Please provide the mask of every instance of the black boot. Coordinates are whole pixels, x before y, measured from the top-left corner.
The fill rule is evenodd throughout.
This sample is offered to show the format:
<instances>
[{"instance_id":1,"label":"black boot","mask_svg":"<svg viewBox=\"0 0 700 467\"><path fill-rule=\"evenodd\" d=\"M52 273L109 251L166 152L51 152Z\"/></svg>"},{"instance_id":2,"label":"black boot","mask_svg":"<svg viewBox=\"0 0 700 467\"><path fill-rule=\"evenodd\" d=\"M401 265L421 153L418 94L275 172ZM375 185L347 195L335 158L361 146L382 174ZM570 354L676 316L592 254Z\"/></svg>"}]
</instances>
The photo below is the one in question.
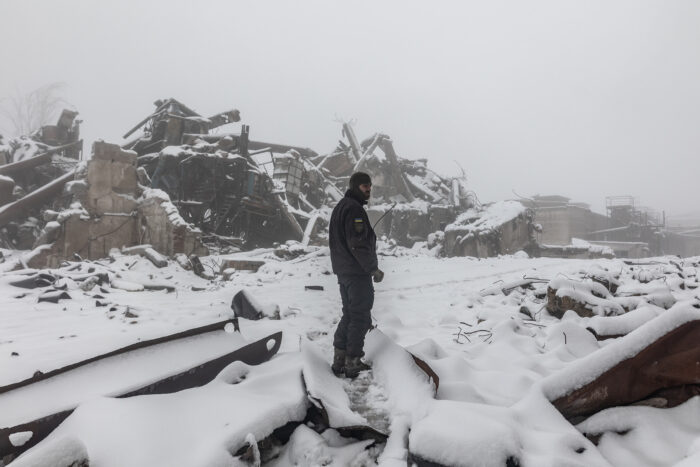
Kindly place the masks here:
<instances>
[{"instance_id":1,"label":"black boot","mask_svg":"<svg viewBox=\"0 0 700 467\"><path fill-rule=\"evenodd\" d=\"M362 363L361 357L347 357L345 360L345 376L349 378L354 378L358 376L361 371L369 370L370 366L363 362Z\"/></svg>"},{"instance_id":2,"label":"black boot","mask_svg":"<svg viewBox=\"0 0 700 467\"><path fill-rule=\"evenodd\" d=\"M334 356L333 363L331 367L333 373L337 376L341 376L345 369L346 351L338 348L334 348Z\"/></svg>"}]
</instances>

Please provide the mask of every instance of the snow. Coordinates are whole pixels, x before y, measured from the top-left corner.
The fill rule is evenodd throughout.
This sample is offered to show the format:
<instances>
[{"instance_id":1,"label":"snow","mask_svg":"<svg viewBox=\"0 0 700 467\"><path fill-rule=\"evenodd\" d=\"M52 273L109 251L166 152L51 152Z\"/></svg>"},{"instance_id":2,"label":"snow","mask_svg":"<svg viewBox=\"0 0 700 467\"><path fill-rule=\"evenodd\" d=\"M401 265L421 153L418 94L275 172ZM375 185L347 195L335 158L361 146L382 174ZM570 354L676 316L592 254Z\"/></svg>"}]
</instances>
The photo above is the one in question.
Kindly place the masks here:
<instances>
[{"instance_id":1,"label":"snow","mask_svg":"<svg viewBox=\"0 0 700 467\"><path fill-rule=\"evenodd\" d=\"M409 440L411 451L419 456L450 466L468 465L479 465L485 467L503 467L509 457L519 458L521 441L515 428L509 420L508 409L481 404L474 404L452 401L435 401L430 410L429 414L414 425L410 433Z\"/></svg>"},{"instance_id":2,"label":"snow","mask_svg":"<svg viewBox=\"0 0 700 467\"><path fill-rule=\"evenodd\" d=\"M33 435L33 431L24 431L22 432L16 432L9 435L9 439L12 445L16 447L18 446L22 446L31 439Z\"/></svg>"},{"instance_id":3,"label":"snow","mask_svg":"<svg viewBox=\"0 0 700 467\"><path fill-rule=\"evenodd\" d=\"M676 408L662 409L647 407L616 407L599 412L577 426L580 431L595 434L603 434L598 446L601 453L615 465L695 466L700 458L700 397L696 396Z\"/></svg>"},{"instance_id":4,"label":"snow","mask_svg":"<svg viewBox=\"0 0 700 467\"><path fill-rule=\"evenodd\" d=\"M0 398L0 426L13 426L64 410L78 406L81 402L99 396L121 394L141 387L171 375L177 374L213 358L227 354L243 346L245 342L240 335L227 333L223 330L192 337L174 343L170 342L97 361L68 373L64 373L40 382L5 393ZM25 406L22 401L33 400L31 406Z\"/></svg>"},{"instance_id":5,"label":"snow","mask_svg":"<svg viewBox=\"0 0 700 467\"><path fill-rule=\"evenodd\" d=\"M269 249L201 259L206 269L218 271L223 258L249 258L266 261L257 272L233 270L228 278L201 279L172 260L161 270L142 257L116 255L102 261L71 262L49 271L66 285L72 298L55 304L36 301L49 287L22 289L9 284L37 271L8 271L23 252L4 250L0 277L0 384L6 384L133 343L231 318L231 297L243 288L260 303L278 304L280 319L240 320L242 335L221 333L220 344L187 346L154 355L138 379L145 379L194 359L223 351L231 339L240 345L283 330L282 346L276 358L254 367L236 361L205 386L172 394L113 399L101 384L121 379L121 370L102 373L51 397L26 394L9 403L1 393L0 427L36 414L35 408L79 403L78 408L57 430L15 462L16 466L48 464L88 457L96 465L238 465L232 455L253 439L259 442L288 421L301 421L312 403L306 395L322 400L334 424L366 422L389 433L386 445L340 437L334 429L300 424L274 459L260 460L263 466L310 465L405 466L408 452L448 461L448 465L486 465L506 455L518 456L522 466L584 466L693 464L700 456L697 398L669 410L629 407L609 409L590 418L589 425L571 426L549 401L591 380L676 326L700 317L698 290L684 284L697 285L696 264L689 259L657 258L652 281L640 283L640 267L617 259L573 260L516 255L497 258L436 258L426 248L408 249L380 241L380 264L386 275L376 289L373 323L378 327L367 335L365 353L373 372L352 382L330 374L333 332L340 316L340 298L326 248L317 248L286 262ZM631 311L615 316L580 317L569 310L561 320L547 314L543 294L549 281L569 281L618 305L626 299L639 301ZM140 284L170 284L175 291L126 291L114 287L114 280ZM417 367L408 351L424 360L440 376L439 388ZM607 277L619 282L621 292L614 294L590 281L591 277ZM673 297L675 303L668 309L647 302L660 291ZM503 285L522 282L525 277L545 281L502 293ZM106 274L108 281L83 290L84 277ZM605 431L598 448L582 435L585 430ZM602 335L626 335L598 342L587 327ZM613 433L620 425L634 428L625 436ZM305 290L306 285L321 285L325 290Z\"/></svg>"},{"instance_id":6,"label":"snow","mask_svg":"<svg viewBox=\"0 0 700 467\"><path fill-rule=\"evenodd\" d=\"M368 456L364 455L366 447L371 444L371 440L355 442L349 442L338 435L332 436L333 430L329 430L320 435L304 425L300 425L293 433L288 445L277 459L271 462L267 467L313 466L343 467L353 465L358 466L362 465L363 460L369 461Z\"/></svg>"},{"instance_id":7,"label":"snow","mask_svg":"<svg viewBox=\"0 0 700 467\"><path fill-rule=\"evenodd\" d=\"M594 330L598 335L609 336L625 335L636 329L660 314L664 310L657 307L646 305L619 316L603 317L597 316L593 317L588 321L587 326Z\"/></svg>"},{"instance_id":8,"label":"snow","mask_svg":"<svg viewBox=\"0 0 700 467\"><path fill-rule=\"evenodd\" d=\"M216 380L203 387L164 395L138 396L124 399L98 398L85 402L57 429L47 438L46 443L65 437L80 439L88 450L91 464L105 466L185 465L190 466L231 465L230 452L235 452L245 445L249 435L258 440L264 439L277 427L286 423L303 419L306 412L306 400L301 381L298 360L291 356L277 358L268 364L252 368L246 379L236 384Z\"/></svg>"},{"instance_id":9,"label":"snow","mask_svg":"<svg viewBox=\"0 0 700 467\"><path fill-rule=\"evenodd\" d=\"M13 462L13 467L41 467L49 465L79 465L79 461L88 459L88 452L83 442L74 437L62 437L48 440L43 444L41 449L30 450L22 457Z\"/></svg>"},{"instance_id":10,"label":"snow","mask_svg":"<svg viewBox=\"0 0 700 467\"><path fill-rule=\"evenodd\" d=\"M523 214L527 211L527 208L517 201L508 201L499 201L484 207L480 210L475 208L470 208L458 216L453 223L448 225L445 230L450 231L471 232L476 233L492 231Z\"/></svg>"},{"instance_id":11,"label":"snow","mask_svg":"<svg viewBox=\"0 0 700 467\"><path fill-rule=\"evenodd\" d=\"M614 256L614 250L608 246L600 245L594 245L582 239L576 238L572 238L571 242L571 246L581 248L586 248L592 253L596 253L601 255L605 255Z\"/></svg>"},{"instance_id":12,"label":"snow","mask_svg":"<svg viewBox=\"0 0 700 467\"><path fill-rule=\"evenodd\" d=\"M310 397L321 403L328 415L329 425L334 428L348 427L366 425L368 420L349 409L350 401L348 396L343 388L341 380L334 376L320 349L311 342L303 342L302 347L303 373L307 391Z\"/></svg>"},{"instance_id":13,"label":"snow","mask_svg":"<svg viewBox=\"0 0 700 467\"><path fill-rule=\"evenodd\" d=\"M198 229L192 226L183 219L178 210L172 203L168 194L162 190L153 188L145 188L139 200L141 202L152 200L159 203L164 210L170 222L176 226L186 226L194 231L198 231Z\"/></svg>"}]
</instances>

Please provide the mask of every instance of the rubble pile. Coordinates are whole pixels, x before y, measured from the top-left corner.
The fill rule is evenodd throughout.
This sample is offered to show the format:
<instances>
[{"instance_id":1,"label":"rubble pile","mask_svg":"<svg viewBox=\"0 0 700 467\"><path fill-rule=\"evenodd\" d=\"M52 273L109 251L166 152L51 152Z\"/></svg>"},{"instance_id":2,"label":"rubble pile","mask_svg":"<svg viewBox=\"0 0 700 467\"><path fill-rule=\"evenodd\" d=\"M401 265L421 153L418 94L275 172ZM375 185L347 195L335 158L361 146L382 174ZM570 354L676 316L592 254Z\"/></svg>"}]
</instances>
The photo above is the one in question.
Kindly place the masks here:
<instances>
[{"instance_id":1,"label":"rubble pile","mask_svg":"<svg viewBox=\"0 0 700 467\"><path fill-rule=\"evenodd\" d=\"M110 249L148 244L161 255L200 254L210 250L222 253L298 243L294 257L310 245L324 245L327 241L327 225L333 205L343 197L351 173L364 170L373 177L373 197L368 213L379 237L404 248L429 243L436 253L448 256L462 255L491 256L527 248L531 242L532 218L519 203L516 216L492 216L505 205L481 207L475 194L467 188L465 175L445 178L428 169L427 159L411 160L399 157L389 136L378 132L360 142L349 123L342 124L342 138L334 151L321 155L307 148L251 140L249 126L241 123L239 131L223 131L226 127L241 121L239 110L230 110L205 118L174 98L154 102L156 108L123 136L130 139L120 147L98 141L87 165L76 164L82 145L76 112L64 111L56 125L44 127L30 137L13 140L0 146L6 164L0 166L0 226L5 247L16 249L36 249L28 259L35 266L55 265L75 254L92 259L109 254Z\"/></svg>"},{"instance_id":2,"label":"rubble pile","mask_svg":"<svg viewBox=\"0 0 700 467\"><path fill-rule=\"evenodd\" d=\"M63 187L72 177L82 153L82 142L79 138L79 130L80 120L76 119L78 113L70 110L63 110L56 124L42 127L30 135L13 138L5 138L0 134L0 245L6 248L19 249L30 249L36 242L42 228L46 222L43 218L44 209L59 210L65 207L69 196L63 193Z\"/></svg>"},{"instance_id":3,"label":"rubble pile","mask_svg":"<svg viewBox=\"0 0 700 467\"><path fill-rule=\"evenodd\" d=\"M509 283L500 282L482 290L474 302L481 305L498 304L502 313L511 308L519 310L513 325L520 329L539 329L553 318L559 323L547 326L545 338L548 346L562 345L567 348L567 355L580 359L560 373L554 373L544 382L544 394L567 419L577 422L611 406L640 405L656 407L675 407L700 394L700 377L697 370L697 341L700 331L699 318L700 300L697 258L679 259L667 256L648 261L611 261L601 262L572 274L546 278L528 277ZM454 336L457 343L490 342L496 330L489 327L488 316L484 315L485 321L474 324L462 323ZM601 435L600 431L585 429L593 435Z\"/></svg>"},{"instance_id":4,"label":"rubble pile","mask_svg":"<svg viewBox=\"0 0 700 467\"><path fill-rule=\"evenodd\" d=\"M466 256L483 257L496 256L500 254L512 254L522 250L532 250L536 247L532 211L516 201L501 201L482 208L472 208L459 215L454 223L447 226L445 230L445 244L447 256Z\"/></svg>"},{"instance_id":5,"label":"rubble pile","mask_svg":"<svg viewBox=\"0 0 700 467\"><path fill-rule=\"evenodd\" d=\"M199 239L199 232L181 218L167 196L158 190L142 190L137 184L136 154L131 151L124 151L116 145L98 142L93 145L92 157L84 166L84 177L70 183L67 190L74 195L69 209L51 215L39 238L42 243L27 258L27 265L31 267L57 267L65 259L77 255L82 258L95 259L107 257L112 249L147 243L151 244L157 251L170 256L180 253L202 255L208 252Z\"/></svg>"}]
</instances>

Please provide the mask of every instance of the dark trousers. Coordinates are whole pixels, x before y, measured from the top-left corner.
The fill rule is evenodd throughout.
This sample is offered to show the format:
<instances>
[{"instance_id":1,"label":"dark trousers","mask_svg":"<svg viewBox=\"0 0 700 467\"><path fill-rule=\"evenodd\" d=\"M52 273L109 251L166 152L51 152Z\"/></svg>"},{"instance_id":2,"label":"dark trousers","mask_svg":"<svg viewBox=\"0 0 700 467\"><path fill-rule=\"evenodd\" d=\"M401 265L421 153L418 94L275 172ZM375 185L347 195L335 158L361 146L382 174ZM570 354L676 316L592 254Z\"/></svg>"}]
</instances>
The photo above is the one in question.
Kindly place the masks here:
<instances>
[{"instance_id":1,"label":"dark trousers","mask_svg":"<svg viewBox=\"0 0 700 467\"><path fill-rule=\"evenodd\" d=\"M374 301L374 290L371 275L339 275L338 280L342 303L342 315L334 335L334 347L346 350L347 357L360 357L364 355L363 351L365 334L371 327L371 311Z\"/></svg>"}]
</instances>

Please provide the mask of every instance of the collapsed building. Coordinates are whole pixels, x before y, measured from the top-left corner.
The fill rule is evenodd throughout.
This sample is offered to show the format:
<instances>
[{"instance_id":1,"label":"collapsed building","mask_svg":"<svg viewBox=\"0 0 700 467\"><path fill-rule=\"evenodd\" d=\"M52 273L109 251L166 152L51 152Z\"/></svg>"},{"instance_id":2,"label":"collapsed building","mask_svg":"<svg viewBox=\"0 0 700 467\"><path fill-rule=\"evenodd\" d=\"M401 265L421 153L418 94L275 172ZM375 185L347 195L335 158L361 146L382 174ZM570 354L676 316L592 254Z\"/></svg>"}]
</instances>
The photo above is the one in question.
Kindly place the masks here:
<instances>
[{"instance_id":1,"label":"collapsed building","mask_svg":"<svg viewBox=\"0 0 700 467\"><path fill-rule=\"evenodd\" d=\"M45 125L30 135L7 139L0 136L0 246L5 248L28 249L32 247L44 224L43 210L61 207L63 186L73 177L78 162L82 155L83 142L80 138L80 120L76 118L79 113L69 110L63 110L56 125Z\"/></svg>"},{"instance_id":2,"label":"collapsed building","mask_svg":"<svg viewBox=\"0 0 700 467\"><path fill-rule=\"evenodd\" d=\"M333 205L341 198L352 172L363 170L373 176L374 201L369 213L379 235L406 247L427 239L431 233L444 230L463 210L476 207L476 195L467 188L465 177L444 178L429 169L425 159L411 160L398 157L390 137L379 132L360 142L349 124L343 124L341 141L333 152L321 156L308 148L250 140L249 126L241 123L239 132L218 131L225 125L240 122L240 111L231 110L205 118L175 99L155 101L155 110L126 133L127 142L120 147L102 142L95 143L90 160L79 164L74 152L60 157L73 157L70 167L30 183L22 180L26 169L44 165L54 170L63 167L57 153L73 150L76 131L66 131L66 124L77 114L63 113L57 126L43 128L37 135L62 145L51 147L32 136L30 140L37 149L33 153L13 151L0 172L15 175L3 181L4 192L0 216L4 247L36 250L30 257L33 263L55 264L74 255L91 258L108 255L110 250L146 243L162 254L201 254L212 248L216 251L262 247L293 241L306 245L327 241L327 223ZM155 214L146 206L157 206L170 217L168 222L156 222L151 219ZM22 226L31 217L31 231L23 235ZM163 239L177 230L176 239Z\"/></svg>"},{"instance_id":3,"label":"collapsed building","mask_svg":"<svg viewBox=\"0 0 700 467\"><path fill-rule=\"evenodd\" d=\"M607 217L591 212L590 208L561 197L537 197L531 200L505 201L482 205L467 183L464 169L456 176L444 177L429 169L427 159L411 160L398 155L390 136L378 132L360 141L350 123L342 123L342 136L334 150L323 155L305 147L251 140L249 126L241 123L241 113L235 109L204 117L176 99L156 100L154 111L129 130L121 147L101 142L94 144L90 161L83 162L77 112L64 110L56 125L45 126L30 136L0 141L0 241L3 247L15 249L42 248L31 256L33 263L55 264L75 254L89 259L107 255L111 249L146 244L165 256L235 251L298 242L302 249L311 244L323 245L327 240L327 225L333 205L342 198L352 172L365 171L373 177L373 200L367 211L378 237L403 248L422 245L443 256L494 256L523 250L532 256L595 257L638 257L682 248L692 253L700 243L691 244L679 234L668 232L623 206L615 205Z\"/></svg>"}]
</instances>

